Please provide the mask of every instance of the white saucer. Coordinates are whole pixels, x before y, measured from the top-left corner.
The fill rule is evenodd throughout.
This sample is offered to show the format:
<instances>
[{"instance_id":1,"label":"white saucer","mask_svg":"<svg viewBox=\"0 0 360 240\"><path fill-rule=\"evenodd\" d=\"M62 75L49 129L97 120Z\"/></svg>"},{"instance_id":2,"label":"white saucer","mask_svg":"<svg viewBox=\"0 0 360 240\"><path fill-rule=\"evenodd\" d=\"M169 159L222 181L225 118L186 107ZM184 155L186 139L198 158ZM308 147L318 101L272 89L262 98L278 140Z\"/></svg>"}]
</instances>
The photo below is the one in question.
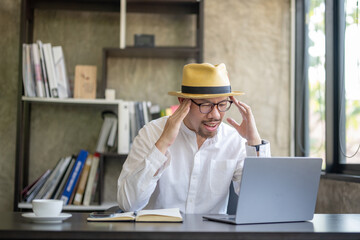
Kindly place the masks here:
<instances>
[{"instance_id":1,"label":"white saucer","mask_svg":"<svg viewBox=\"0 0 360 240\"><path fill-rule=\"evenodd\" d=\"M33 222L40 223L61 223L62 221L67 219L71 217L72 215L73 214L66 213L62 213L58 216L54 217L40 217L35 215L35 213L23 213L22 216L33 221Z\"/></svg>"}]
</instances>

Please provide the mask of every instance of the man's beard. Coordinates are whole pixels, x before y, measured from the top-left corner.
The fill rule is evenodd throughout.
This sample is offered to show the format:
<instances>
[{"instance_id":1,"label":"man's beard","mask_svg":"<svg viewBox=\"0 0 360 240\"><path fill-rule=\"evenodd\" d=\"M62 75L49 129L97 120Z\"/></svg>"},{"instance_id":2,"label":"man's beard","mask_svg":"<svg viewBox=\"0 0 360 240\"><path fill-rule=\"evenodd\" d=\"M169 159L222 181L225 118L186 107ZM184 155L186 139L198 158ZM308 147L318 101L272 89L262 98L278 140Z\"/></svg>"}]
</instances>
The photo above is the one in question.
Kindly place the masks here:
<instances>
[{"instance_id":1,"label":"man's beard","mask_svg":"<svg viewBox=\"0 0 360 240\"><path fill-rule=\"evenodd\" d=\"M198 133L198 135L202 137L203 138L211 138L215 136L216 136L216 135L218 131L218 129L221 123L220 120L215 120L219 122L216 131L212 132L209 132L204 129L205 128L200 127ZM205 121L208 122L212 122L210 121ZM202 124L204 123L203 121Z\"/></svg>"},{"instance_id":2,"label":"man's beard","mask_svg":"<svg viewBox=\"0 0 360 240\"><path fill-rule=\"evenodd\" d=\"M214 137L217 133L218 130L217 130L214 132L212 132L208 133L210 132L205 133L201 128L198 133L202 138L210 138Z\"/></svg>"}]
</instances>

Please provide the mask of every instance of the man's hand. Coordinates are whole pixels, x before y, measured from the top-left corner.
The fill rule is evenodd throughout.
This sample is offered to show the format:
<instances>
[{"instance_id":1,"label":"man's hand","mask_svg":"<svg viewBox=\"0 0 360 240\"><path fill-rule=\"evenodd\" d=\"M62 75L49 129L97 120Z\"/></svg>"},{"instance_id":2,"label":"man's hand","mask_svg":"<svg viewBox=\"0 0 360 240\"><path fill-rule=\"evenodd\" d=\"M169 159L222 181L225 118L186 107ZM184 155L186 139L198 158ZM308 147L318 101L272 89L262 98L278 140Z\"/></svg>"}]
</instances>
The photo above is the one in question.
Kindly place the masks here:
<instances>
[{"instance_id":1,"label":"man's hand","mask_svg":"<svg viewBox=\"0 0 360 240\"><path fill-rule=\"evenodd\" d=\"M241 124L239 125L235 120L231 118L227 118L227 121L238 131L240 135L246 139L247 139L248 145L252 146L261 144L262 142L256 126L255 120L250 107L244 103L241 102L232 96L232 97L229 98L232 100L239 110L242 116L243 120Z\"/></svg>"},{"instance_id":2,"label":"man's hand","mask_svg":"<svg viewBox=\"0 0 360 240\"><path fill-rule=\"evenodd\" d=\"M191 102L190 99L184 99L180 104L180 105L176 111L169 117L166 123L163 131L159 139L158 140L155 144L155 146L159 149L160 153L161 151L164 155L169 147L173 144L179 132L180 127L182 122L188 113L190 109Z\"/></svg>"}]
</instances>

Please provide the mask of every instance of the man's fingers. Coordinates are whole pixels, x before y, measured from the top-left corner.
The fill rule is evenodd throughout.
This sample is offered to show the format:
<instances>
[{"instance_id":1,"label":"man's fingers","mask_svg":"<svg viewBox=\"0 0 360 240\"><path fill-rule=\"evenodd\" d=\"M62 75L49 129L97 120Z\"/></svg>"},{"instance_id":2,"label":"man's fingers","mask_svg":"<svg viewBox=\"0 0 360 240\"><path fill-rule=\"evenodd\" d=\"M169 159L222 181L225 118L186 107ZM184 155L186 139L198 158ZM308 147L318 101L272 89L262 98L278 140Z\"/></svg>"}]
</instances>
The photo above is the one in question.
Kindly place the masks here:
<instances>
[{"instance_id":1,"label":"man's fingers","mask_svg":"<svg viewBox=\"0 0 360 240\"><path fill-rule=\"evenodd\" d=\"M243 107L243 108L247 110L245 111L251 111L251 110L250 106L245 103L240 101L235 98L236 97L231 96L230 98L233 102L239 109L239 107Z\"/></svg>"},{"instance_id":2,"label":"man's fingers","mask_svg":"<svg viewBox=\"0 0 360 240\"><path fill-rule=\"evenodd\" d=\"M240 125L232 118L227 118L228 123L232 125L233 127L237 129Z\"/></svg>"},{"instance_id":3,"label":"man's fingers","mask_svg":"<svg viewBox=\"0 0 360 240\"><path fill-rule=\"evenodd\" d=\"M251 113L252 111L251 112L251 107L243 102L240 102L239 100L239 105L245 109L247 113Z\"/></svg>"},{"instance_id":4,"label":"man's fingers","mask_svg":"<svg viewBox=\"0 0 360 240\"><path fill-rule=\"evenodd\" d=\"M180 105L176 111L174 112L173 117L175 118L179 117L182 118L186 118L184 117L188 114L190 107L190 101L189 99L185 99Z\"/></svg>"},{"instance_id":5,"label":"man's fingers","mask_svg":"<svg viewBox=\"0 0 360 240\"><path fill-rule=\"evenodd\" d=\"M230 98L239 110L240 110L246 113L247 107L249 107L245 104L239 101L235 98L234 97L230 97Z\"/></svg>"}]
</instances>

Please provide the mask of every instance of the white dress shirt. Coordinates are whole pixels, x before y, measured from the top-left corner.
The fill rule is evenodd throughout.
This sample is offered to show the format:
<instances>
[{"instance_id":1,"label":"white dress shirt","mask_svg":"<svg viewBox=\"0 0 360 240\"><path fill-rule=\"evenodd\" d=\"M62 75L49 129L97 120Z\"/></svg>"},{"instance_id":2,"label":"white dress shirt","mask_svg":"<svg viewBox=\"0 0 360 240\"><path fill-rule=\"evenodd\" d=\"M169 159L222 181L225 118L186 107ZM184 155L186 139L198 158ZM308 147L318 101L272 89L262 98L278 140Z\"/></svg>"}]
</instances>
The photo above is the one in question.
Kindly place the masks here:
<instances>
[{"instance_id":1,"label":"white dress shirt","mask_svg":"<svg viewBox=\"0 0 360 240\"><path fill-rule=\"evenodd\" d=\"M247 156L257 156L256 148L246 144L246 140L232 127L223 122L219 126L217 134L212 138L208 138L198 150L196 138L196 133L189 129L182 123L176 140L168 149L165 155L160 152L155 145L162 132L168 117L165 117L152 121L139 131L138 135L134 140L131 150L124 164L118 180L118 192L117 197L120 208L126 211L135 211L143 208L150 209L170 208L177 207L184 213L226 213L230 182L234 181L235 192L239 193L240 183L244 159ZM259 156L270 156L270 143L263 141L264 145L260 145Z\"/></svg>"}]
</instances>

